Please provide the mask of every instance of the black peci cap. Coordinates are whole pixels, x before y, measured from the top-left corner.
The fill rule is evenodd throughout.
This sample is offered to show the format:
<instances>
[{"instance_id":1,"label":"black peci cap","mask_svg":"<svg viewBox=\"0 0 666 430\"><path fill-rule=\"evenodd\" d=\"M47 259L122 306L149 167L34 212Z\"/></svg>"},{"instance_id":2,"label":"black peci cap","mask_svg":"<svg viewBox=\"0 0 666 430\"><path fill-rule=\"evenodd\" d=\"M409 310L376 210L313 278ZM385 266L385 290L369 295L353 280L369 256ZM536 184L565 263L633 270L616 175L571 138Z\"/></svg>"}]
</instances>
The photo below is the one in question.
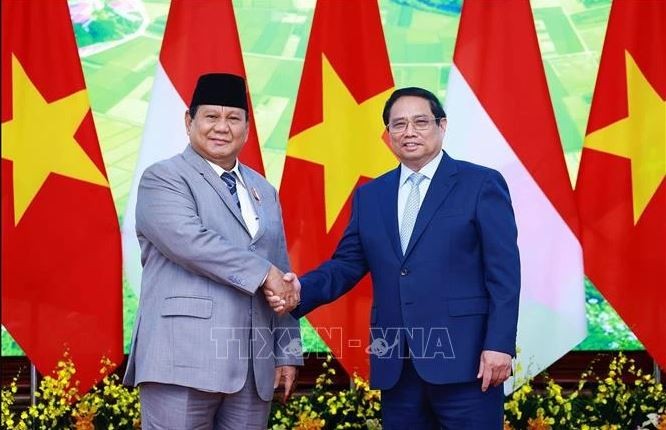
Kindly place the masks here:
<instances>
[{"instance_id":1,"label":"black peci cap","mask_svg":"<svg viewBox=\"0 0 666 430\"><path fill-rule=\"evenodd\" d=\"M237 75L225 73L211 73L202 75L198 80L192 96L190 108L200 105L216 105L241 108L247 111L248 107L245 80L243 77Z\"/></svg>"}]
</instances>

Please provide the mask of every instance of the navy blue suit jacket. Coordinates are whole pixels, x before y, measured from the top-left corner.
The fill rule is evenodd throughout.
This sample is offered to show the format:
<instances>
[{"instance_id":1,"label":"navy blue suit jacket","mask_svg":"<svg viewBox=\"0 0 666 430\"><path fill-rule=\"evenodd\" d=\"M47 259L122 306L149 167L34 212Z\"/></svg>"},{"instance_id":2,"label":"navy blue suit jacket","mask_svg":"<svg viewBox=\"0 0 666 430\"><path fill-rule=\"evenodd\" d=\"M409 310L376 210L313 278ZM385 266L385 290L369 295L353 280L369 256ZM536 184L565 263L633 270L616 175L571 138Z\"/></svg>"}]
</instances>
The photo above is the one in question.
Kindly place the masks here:
<instances>
[{"instance_id":1,"label":"navy blue suit jacket","mask_svg":"<svg viewBox=\"0 0 666 430\"><path fill-rule=\"evenodd\" d=\"M350 222L331 260L301 277L301 303L291 314L298 317L345 294L369 271L373 286L373 304L371 310L371 386L378 389L389 389L399 380L407 344L415 367L422 379L435 384L475 381L482 349L515 354L520 281L520 269L516 226L507 184L497 171L451 158L445 153L423 200L409 244L404 256L401 249L398 228L397 207L400 167L358 188L354 196Z\"/></svg>"}]
</instances>

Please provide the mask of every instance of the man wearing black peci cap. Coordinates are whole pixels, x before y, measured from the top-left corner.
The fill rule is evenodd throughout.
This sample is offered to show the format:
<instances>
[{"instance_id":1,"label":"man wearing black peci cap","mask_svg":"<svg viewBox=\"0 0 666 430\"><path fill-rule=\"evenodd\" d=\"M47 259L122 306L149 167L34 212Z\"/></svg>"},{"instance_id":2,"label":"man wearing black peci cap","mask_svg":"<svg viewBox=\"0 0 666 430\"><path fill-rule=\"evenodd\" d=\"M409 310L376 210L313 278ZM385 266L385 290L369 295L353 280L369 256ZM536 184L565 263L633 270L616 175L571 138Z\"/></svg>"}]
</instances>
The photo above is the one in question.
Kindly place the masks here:
<instances>
[{"instance_id":1,"label":"man wearing black peci cap","mask_svg":"<svg viewBox=\"0 0 666 430\"><path fill-rule=\"evenodd\" d=\"M293 391L297 365L302 365L298 322L288 315L279 316L270 309L262 290L280 297L289 308L299 300L298 290L282 281L283 272L290 270L277 192L262 176L238 161L238 156L248 137L249 125L247 96L244 78L231 74L207 74L199 78L184 120L190 143L183 153L153 165L144 172L139 187L136 212L136 230L142 253L143 275L140 299L125 383L139 386L143 429L265 429L275 386L282 382L287 396Z\"/></svg>"}]
</instances>

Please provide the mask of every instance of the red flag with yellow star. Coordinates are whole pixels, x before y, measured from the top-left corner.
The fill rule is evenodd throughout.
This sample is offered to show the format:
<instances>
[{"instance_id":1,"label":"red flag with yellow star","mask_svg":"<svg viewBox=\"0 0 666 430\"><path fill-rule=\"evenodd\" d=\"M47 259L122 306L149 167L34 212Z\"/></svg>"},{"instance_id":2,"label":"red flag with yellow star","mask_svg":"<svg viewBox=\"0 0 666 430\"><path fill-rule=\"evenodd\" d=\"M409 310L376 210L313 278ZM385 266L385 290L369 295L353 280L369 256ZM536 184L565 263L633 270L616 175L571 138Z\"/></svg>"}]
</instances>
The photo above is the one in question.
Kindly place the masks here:
<instances>
[{"instance_id":1,"label":"red flag with yellow star","mask_svg":"<svg viewBox=\"0 0 666 430\"><path fill-rule=\"evenodd\" d=\"M666 368L666 313L663 309L666 298L666 189L664 182L666 158L666 3L660 0L633 1L629 0L615 0L612 6L582 156L576 191L581 221L586 273L661 366Z\"/></svg>"},{"instance_id":2,"label":"red flag with yellow star","mask_svg":"<svg viewBox=\"0 0 666 430\"><path fill-rule=\"evenodd\" d=\"M116 214L93 121L66 0L42 2L6 0L2 5L2 323L42 374L50 373L67 348L76 366L80 389L87 390L99 377L100 359L104 356L119 364L122 359L122 305L120 237Z\"/></svg>"},{"instance_id":3,"label":"red flag with yellow star","mask_svg":"<svg viewBox=\"0 0 666 430\"><path fill-rule=\"evenodd\" d=\"M346 1L322 0L317 2L288 143L280 194L283 206L286 234L294 271L299 274L312 269L331 256L349 220L352 194L356 186L397 166L397 162L384 140L384 128L381 116L382 109L394 86L378 8L376 0ZM365 377L369 376L369 362L366 350L369 333L369 313L371 301L370 281L367 277L348 294L309 314L307 318L349 373L357 372Z\"/></svg>"}]
</instances>

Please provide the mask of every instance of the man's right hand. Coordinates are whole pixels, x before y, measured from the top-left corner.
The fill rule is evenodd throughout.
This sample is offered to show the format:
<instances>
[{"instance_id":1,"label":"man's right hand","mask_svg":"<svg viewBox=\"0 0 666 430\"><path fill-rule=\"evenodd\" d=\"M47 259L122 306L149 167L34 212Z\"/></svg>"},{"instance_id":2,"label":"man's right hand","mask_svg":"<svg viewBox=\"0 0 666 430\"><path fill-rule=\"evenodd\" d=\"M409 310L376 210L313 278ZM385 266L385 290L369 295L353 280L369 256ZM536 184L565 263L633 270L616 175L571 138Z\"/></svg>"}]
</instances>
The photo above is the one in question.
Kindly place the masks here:
<instances>
[{"instance_id":1,"label":"man's right hand","mask_svg":"<svg viewBox=\"0 0 666 430\"><path fill-rule=\"evenodd\" d=\"M271 266L263 286L263 290L267 300L272 309L280 315L282 315L294 309L298 304L300 300L300 283L293 273L284 274L274 266Z\"/></svg>"}]
</instances>

